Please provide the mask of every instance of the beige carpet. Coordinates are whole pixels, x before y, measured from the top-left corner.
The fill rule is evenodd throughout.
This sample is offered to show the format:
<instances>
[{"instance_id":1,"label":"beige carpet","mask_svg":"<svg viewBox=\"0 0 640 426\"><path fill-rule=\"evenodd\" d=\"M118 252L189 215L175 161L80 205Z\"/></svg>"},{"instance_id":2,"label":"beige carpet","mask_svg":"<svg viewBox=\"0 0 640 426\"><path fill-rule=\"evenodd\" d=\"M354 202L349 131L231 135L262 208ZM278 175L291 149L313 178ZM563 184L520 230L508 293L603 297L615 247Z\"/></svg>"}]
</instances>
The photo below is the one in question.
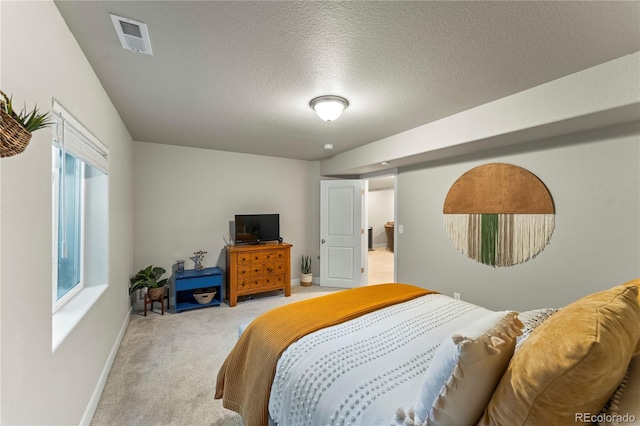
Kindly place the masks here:
<instances>
[{"instance_id":1,"label":"beige carpet","mask_svg":"<svg viewBox=\"0 0 640 426\"><path fill-rule=\"evenodd\" d=\"M258 295L253 299L240 302L233 309L224 304L219 307L202 308L177 314L166 313L160 316L158 304L155 311L145 317L140 313L134 313L119 349L91 425L243 425L239 415L223 408L220 400L214 400L215 382L218 370L237 339L238 325L248 322L265 311L285 304L326 294L340 289L315 286L308 287L292 286L292 297L285 298L282 291Z\"/></svg>"}]
</instances>

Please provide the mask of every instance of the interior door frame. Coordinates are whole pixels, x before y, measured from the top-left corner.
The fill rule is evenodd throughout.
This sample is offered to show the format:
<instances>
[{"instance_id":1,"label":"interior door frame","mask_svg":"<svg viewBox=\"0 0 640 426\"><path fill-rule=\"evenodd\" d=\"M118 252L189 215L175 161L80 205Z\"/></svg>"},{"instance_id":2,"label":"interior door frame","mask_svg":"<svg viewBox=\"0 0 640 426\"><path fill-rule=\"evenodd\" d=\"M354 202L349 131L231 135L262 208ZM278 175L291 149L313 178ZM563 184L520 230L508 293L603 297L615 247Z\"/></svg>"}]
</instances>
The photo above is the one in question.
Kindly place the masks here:
<instances>
[{"instance_id":1,"label":"interior door frame","mask_svg":"<svg viewBox=\"0 0 640 426\"><path fill-rule=\"evenodd\" d=\"M365 217L364 206L365 193L363 188L364 180L357 177L350 179L335 179L321 180L320 187L320 285L347 288L355 288L365 285L365 271L363 267L363 249L366 249L366 240L363 225ZM329 220L332 215L328 213L334 209L329 198L332 188L336 190L345 189L353 191L349 194L352 205L351 214L352 221L346 233L331 234L331 227L324 229L325 219ZM352 248L352 255L348 271L352 276L329 276L330 264L333 261L328 251L331 247L338 249L347 249ZM347 272L342 267L338 267L336 271ZM327 198L325 198L325 183L327 187ZM343 205L338 202L337 206Z\"/></svg>"},{"instance_id":2,"label":"interior door frame","mask_svg":"<svg viewBox=\"0 0 640 426\"><path fill-rule=\"evenodd\" d=\"M397 226L398 182L398 168L392 168L381 171L364 174L358 177L363 180L363 186L365 190L364 209L365 209L364 222L363 226L365 230L368 230L369 225L368 220L368 180L378 178L392 176L394 177L394 206L393 210L394 230L394 263L393 267L394 271L394 282L398 281L397 271L398 253L398 232L399 226ZM368 286L368 256L364 254L363 259L364 275ZM363 253L367 253L368 251L367 247L363 247Z\"/></svg>"}]
</instances>

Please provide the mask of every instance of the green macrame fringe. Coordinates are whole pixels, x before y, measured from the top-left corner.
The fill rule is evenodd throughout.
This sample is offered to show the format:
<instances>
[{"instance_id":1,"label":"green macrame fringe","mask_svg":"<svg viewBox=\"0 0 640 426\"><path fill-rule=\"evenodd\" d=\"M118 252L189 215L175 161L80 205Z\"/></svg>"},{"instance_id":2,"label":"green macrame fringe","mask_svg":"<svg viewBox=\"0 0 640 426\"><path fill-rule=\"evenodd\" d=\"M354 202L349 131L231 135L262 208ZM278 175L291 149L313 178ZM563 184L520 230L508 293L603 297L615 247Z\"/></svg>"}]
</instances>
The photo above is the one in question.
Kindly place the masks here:
<instances>
[{"instance_id":1,"label":"green macrame fringe","mask_svg":"<svg viewBox=\"0 0 640 426\"><path fill-rule=\"evenodd\" d=\"M481 214L481 240L480 261L485 264L495 266L496 264L496 251L497 247L499 223L498 223L498 214Z\"/></svg>"},{"instance_id":2,"label":"green macrame fringe","mask_svg":"<svg viewBox=\"0 0 640 426\"><path fill-rule=\"evenodd\" d=\"M510 266L524 262L540 253L548 243L555 226L555 214L445 214L445 226L450 239L465 255L481 263L493 266Z\"/></svg>"}]
</instances>

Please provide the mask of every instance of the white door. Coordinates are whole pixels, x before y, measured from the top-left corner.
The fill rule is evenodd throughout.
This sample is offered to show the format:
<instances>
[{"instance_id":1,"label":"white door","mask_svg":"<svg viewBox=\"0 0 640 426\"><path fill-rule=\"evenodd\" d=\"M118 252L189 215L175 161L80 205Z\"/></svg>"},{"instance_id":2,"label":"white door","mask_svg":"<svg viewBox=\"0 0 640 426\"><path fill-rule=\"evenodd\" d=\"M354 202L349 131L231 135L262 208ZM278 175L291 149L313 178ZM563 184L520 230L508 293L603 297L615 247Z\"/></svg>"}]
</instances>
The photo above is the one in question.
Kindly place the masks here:
<instances>
[{"instance_id":1,"label":"white door","mask_svg":"<svg viewBox=\"0 0 640 426\"><path fill-rule=\"evenodd\" d=\"M361 180L330 180L321 182L321 219L320 236L321 240L320 261L320 285L333 287L352 288L362 285L364 272L362 267L363 263L364 230L362 226L364 213L363 204L363 184Z\"/></svg>"}]
</instances>

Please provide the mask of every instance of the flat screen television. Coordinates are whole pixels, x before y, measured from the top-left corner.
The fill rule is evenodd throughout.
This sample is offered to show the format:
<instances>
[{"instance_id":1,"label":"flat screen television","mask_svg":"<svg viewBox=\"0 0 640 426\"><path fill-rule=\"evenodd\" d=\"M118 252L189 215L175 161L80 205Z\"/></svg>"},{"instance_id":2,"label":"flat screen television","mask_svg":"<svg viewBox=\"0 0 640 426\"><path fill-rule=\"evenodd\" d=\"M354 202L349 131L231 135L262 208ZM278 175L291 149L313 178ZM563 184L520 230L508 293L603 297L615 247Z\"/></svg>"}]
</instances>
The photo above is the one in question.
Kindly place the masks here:
<instances>
[{"instance_id":1,"label":"flat screen television","mask_svg":"<svg viewBox=\"0 0 640 426\"><path fill-rule=\"evenodd\" d=\"M258 244L270 241L276 241L280 239L279 214L240 214L235 216L235 244Z\"/></svg>"}]
</instances>

